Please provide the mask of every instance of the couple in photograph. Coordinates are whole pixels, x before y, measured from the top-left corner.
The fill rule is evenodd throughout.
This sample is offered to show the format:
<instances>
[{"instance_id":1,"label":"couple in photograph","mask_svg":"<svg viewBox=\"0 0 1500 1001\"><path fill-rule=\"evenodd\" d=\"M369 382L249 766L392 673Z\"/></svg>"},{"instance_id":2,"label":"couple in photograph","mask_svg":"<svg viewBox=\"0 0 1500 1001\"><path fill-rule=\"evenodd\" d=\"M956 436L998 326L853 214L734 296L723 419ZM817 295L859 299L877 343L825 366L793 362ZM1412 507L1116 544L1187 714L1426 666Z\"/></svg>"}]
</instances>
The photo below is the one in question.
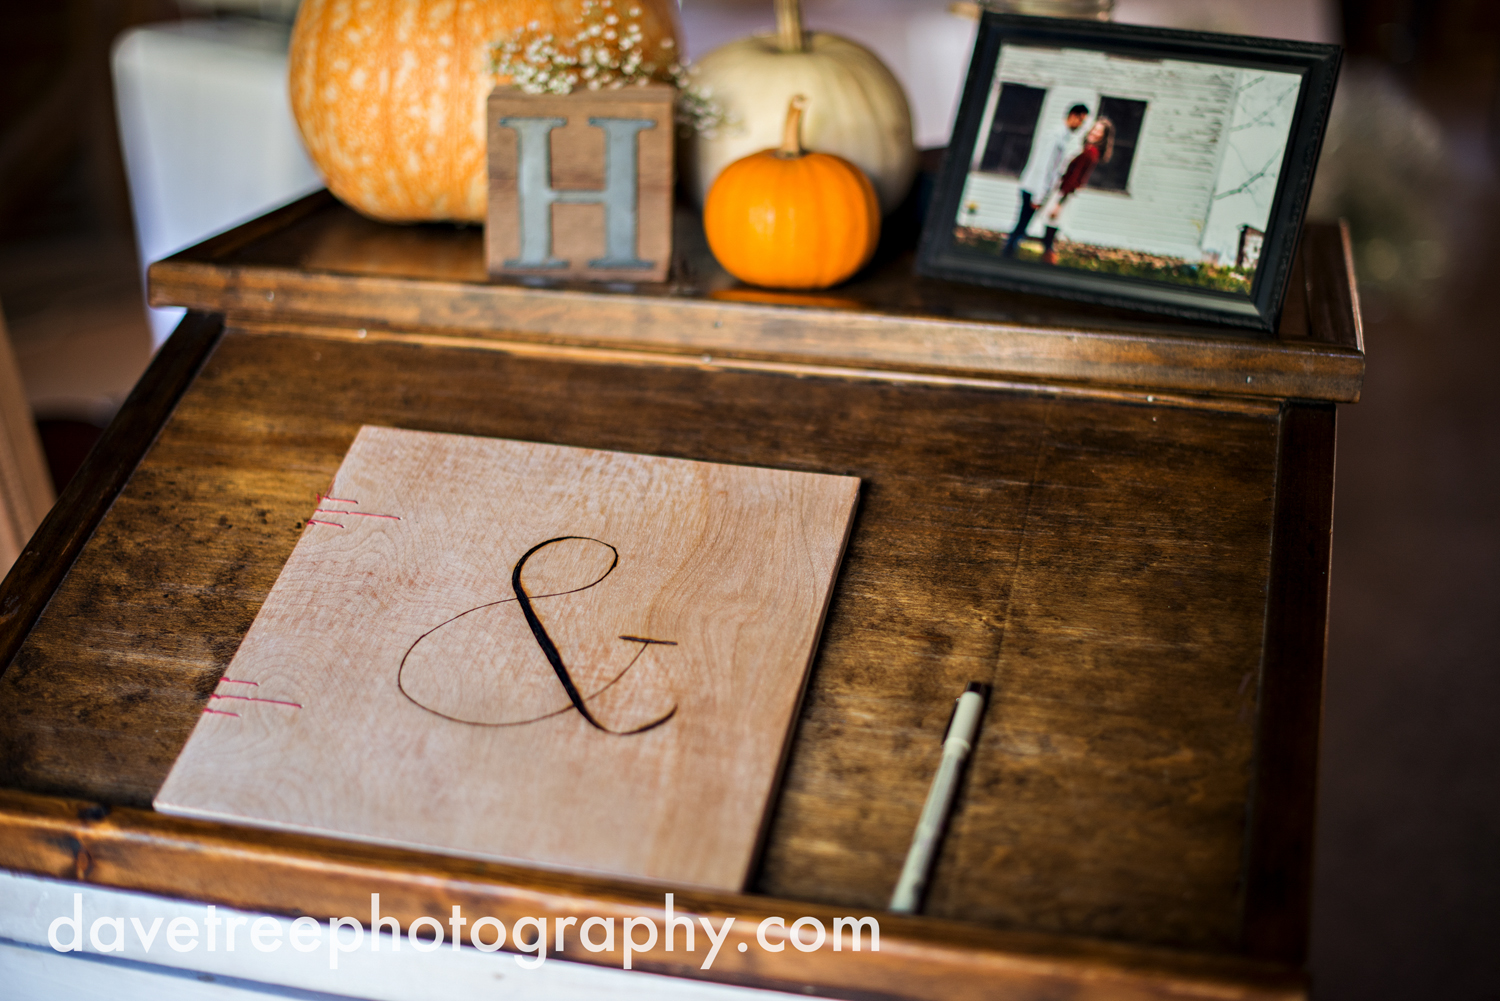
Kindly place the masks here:
<instances>
[{"instance_id":1,"label":"couple in photograph","mask_svg":"<svg viewBox=\"0 0 1500 1001\"><path fill-rule=\"evenodd\" d=\"M1083 149L1069 160L1068 154L1076 134L1088 117L1090 109L1082 103L1071 106L1065 117L1065 128L1056 132L1048 143L1038 147L1029 160L1020 182L1020 207L1018 217L1002 249L1002 257L1013 257L1034 216L1056 195L1056 200L1047 216L1042 263L1056 265L1057 257L1054 247L1061 211L1071 195L1086 184L1098 163L1110 161L1113 151L1115 128L1110 120L1102 116L1096 119L1085 136Z\"/></svg>"}]
</instances>

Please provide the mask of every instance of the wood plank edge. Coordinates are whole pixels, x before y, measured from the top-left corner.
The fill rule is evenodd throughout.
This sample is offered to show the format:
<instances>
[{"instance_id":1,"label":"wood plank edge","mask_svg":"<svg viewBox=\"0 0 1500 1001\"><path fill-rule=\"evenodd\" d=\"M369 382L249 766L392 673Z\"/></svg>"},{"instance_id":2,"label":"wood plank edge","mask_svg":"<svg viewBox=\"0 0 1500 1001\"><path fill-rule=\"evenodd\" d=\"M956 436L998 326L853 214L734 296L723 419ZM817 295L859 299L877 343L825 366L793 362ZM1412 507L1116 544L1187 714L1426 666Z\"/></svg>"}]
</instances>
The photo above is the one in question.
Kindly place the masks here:
<instances>
[{"instance_id":1,"label":"wood plank edge","mask_svg":"<svg viewBox=\"0 0 1500 1001\"><path fill-rule=\"evenodd\" d=\"M533 341L511 341L500 338L339 326L268 320L257 315L228 314L226 331L259 336L294 336L365 344L394 343L465 350L491 351L531 358L551 358L572 362L782 374L794 377L866 381L1065 396L1140 404L1272 416L1280 413L1281 401L1250 397L1198 396L1054 382L1009 380L999 377L954 376L935 373L831 365L618 348L598 348Z\"/></svg>"},{"instance_id":2,"label":"wood plank edge","mask_svg":"<svg viewBox=\"0 0 1500 1001\"><path fill-rule=\"evenodd\" d=\"M1347 227L1341 223L1308 225L1303 241L1305 271L1302 280L1303 299L1309 336L1322 343L1337 347L1363 357L1364 351L1362 323ZM1359 402L1357 393L1355 399L1341 402Z\"/></svg>"},{"instance_id":3,"label":"wood plank edge","mask_svg":"<svg viewBox=\"0 0 1500 1001\"><path fill-rule=\"evenodd\" d=\"M150 266L151 304L184 305L292 321L428 330L609 348L631 348L958 375L1054 379L1101 386L1284 399L1293 397L1350 403L1358 399L1364 372L1364 356L1351 349L1313 342L1272 342L1246 337L1194 337L1134 332L1004 325L914 317L875 317L832 310L532 289L517 286L315 274L277 268L224 269L210 264L168 261ZM819 328L817 340L801 336L811 323ZM577 310L582 295L596 310ZM672 311L672 325L656 314Z\"/></svg>"},{"instance_id":4,"label":"wood plank edge","mask_svg":"<svg viewBox=\"0 0 1500 1001\"><path fill-rule=\"evenodd\" d=\"M1326 655L1334 486L1336 414L1332 404L1288 403L1280 423L1266 623L1258 705L1255 769L1247 836L1242 944L1247 955L1296 965L1305 961L1310 928L1316 780Z\"/></svg>"},{"instance_id":5,"label":"wood plank edge","mask_svg":"<svg viewBox=\"0 0 1500 1001\"><path fill-rule=\"evenodd\" d=\"M372 893L379 893L381 910L406 924L425 913L445 921L456 904L470 917L492 915L511 925L519 917L664 917L662 891L655 887L464 860L314 837L245 829L12 790L0 790L0 866L37 875L274 913L365 919ZM695 952L637 951L634 967L658 973L842 998L964 1000L998 996L1239 1001L1306 998L1305 976L1287 965L1030 933L998 931L952 922L879 913L880 950L849 951L763 952L756 940L756 927L763 916L817 917L827 925L849 909L759 897L694 891L676 896L677 914L736 919L710 971L699 969L706 942ZM624 957L617 951L594 954L566 952L560 957L619 968Z\"/></svg>"},{"instance_id":6,"label":"wood plank edge","mask_svg":"<svg viewBox=\"0 0 1500 1001\"><path fill-rule=\"evenodd\" d=\"M1350 227L1347 219L1341 218L1338 222L1340 246L1342 253L1344 288L1349 304L1355 341L1354 347L1362 356L1365 352L1365 346L1362 313Z\"/></svg>"},{"instance_id":7,"label":"wood plank edge","mask_svg":"<svg viewBox=\"0 0 1500 1001\"><path fill-rule=\"evenodd\" d=\"M269 212L178 252L155 263L204 263L218 260L262 238L289 227L304 218L333 204L337 199L325 188L310 193Z\"/></svg>"},{"instance_id":8,"label":"wood plank edge","mask_svg":"<svg viewBox=\"0 0 1500 1001\"><path fill-rule=\"evenodd\" d=\"M8 667L35 622L119 492L154 441L162 425L220 337L223 328L221 316L192 312L185 318L155 357L87 458L36 531L0 586L0 675Z\"/></svg>"}]
</instances>

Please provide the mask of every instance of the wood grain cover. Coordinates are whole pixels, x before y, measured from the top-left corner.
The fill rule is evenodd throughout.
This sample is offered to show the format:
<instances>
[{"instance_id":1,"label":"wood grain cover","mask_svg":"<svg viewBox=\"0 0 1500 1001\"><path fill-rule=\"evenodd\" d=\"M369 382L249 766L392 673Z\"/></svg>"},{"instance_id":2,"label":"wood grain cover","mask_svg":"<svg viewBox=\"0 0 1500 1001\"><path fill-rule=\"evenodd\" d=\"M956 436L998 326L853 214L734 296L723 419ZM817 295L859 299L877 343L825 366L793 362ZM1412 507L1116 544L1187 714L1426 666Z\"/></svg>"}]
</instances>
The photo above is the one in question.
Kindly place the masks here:
<instances>
[{"instance_id":1,"label":"wood grain cover","mask_svg":"<svg viewBox=\"0 0 1500 1001\"><path fill-rule=\"evenodd\" d=\"M530 443L364 426L348 452L154 803L163 812L735 891L748 878L856 503L859 479Z\"/></svg>"}]
</instances>

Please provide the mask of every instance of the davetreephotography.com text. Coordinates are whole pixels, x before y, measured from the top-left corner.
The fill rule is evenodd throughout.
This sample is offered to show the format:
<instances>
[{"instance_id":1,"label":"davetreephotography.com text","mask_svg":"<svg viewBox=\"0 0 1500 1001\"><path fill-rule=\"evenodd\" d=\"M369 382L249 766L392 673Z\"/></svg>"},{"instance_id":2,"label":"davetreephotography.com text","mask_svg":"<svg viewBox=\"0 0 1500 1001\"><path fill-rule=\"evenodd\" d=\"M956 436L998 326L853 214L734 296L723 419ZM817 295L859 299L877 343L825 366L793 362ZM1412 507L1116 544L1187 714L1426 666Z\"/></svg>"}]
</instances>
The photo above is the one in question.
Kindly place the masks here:
<instances>
[{"instance_id":1,"label":"davetreephotography.com text","mask_svg":"<svg viewBox=\"0 0 1500 1001\"><path fill-rule=\"evenodd\" d=\"M738 919L676 914L673 893L664 895L664 915L617 917L519 917L509 926L491 915L470 919L457 904L444 919L421 915L404 928L395 917L381 914L379 893L372 893L367 936L365 923L353 916L330 918L325 922L305 916L294 919L286 929L277 917L219 913L215 905L205 905L202 920L182 915L167 921L159 916L148 924L136 917L85 914L82 893L73 894L73 913L56 917L48 928L48 942L55 951L124 952L131 937L146 954L159 945L178 953L252 950L269 954L285 946L304 953L326 950L330 969L337 969L340 955L359 951L408 948L428 954L446 946L455 952L467 944L482 952L495 952L508 944L522 968L539 968L549 955L620 952L623 968L631 969L634 955L658 948L704 955L700 969L709 971ZM791 921L774 915L757 923L753 946L774 954L790 947L802 952L879 950L879 922L872 916L835 917L830 924L809 915ZM753 947L742 938L734 946L742 953Z\"/></svg>"}]
</instances>

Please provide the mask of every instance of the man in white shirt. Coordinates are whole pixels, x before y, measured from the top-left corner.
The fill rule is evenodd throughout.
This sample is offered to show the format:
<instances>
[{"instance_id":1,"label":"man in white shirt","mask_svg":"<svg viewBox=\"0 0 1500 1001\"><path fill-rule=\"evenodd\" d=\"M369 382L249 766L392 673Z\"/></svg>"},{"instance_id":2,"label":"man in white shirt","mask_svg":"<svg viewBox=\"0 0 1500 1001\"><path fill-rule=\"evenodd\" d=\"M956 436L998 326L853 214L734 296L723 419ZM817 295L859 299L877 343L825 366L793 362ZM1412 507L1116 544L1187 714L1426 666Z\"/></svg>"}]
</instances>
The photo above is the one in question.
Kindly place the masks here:
<instances>
[{"instance_id":1,"label":"man in white shirt","mask_svg":"<svg viewBox=\"0 0 1500 1001\"><path fill-rule=\"evenodd\" d=\"M1073 136L1088 117L1089 108L1082 104L1074 104L1065 115L1065 129L1056 131L1050 138L1050 142L1035 147L1020 180L1020 209L1017 221L1013 227L1002 250L1002 257L1012 257L1032 218L1058 184L1066 167Z\"/></svg>"}]
</instances>

